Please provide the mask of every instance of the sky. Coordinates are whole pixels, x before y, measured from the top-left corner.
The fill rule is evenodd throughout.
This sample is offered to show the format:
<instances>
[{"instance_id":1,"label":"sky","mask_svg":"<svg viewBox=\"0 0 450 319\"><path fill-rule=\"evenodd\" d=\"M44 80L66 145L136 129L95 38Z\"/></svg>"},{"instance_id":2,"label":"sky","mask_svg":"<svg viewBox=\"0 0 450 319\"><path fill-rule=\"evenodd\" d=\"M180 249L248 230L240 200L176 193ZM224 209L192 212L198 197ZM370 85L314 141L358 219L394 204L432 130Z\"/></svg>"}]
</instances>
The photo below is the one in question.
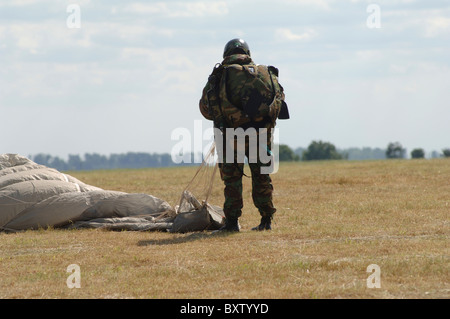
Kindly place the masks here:
<instances>
[{"instance_id":1,"label":"sky","mask_svg":"<svg viewBox=\"0 0 450 319\"><path fill-rule=\"evenodd\" d=\"M422 148L428 153L450 147L450 1L436 0L421 1L415 0L278 0L214 1L22 0L8 1L0 0L0 153L16 153L26 156L45 153L64 158L71 154L99 153L105 155L130 152L169 153L179 141L171 135L180 128L192 133L189 138L196 147L208 142L194 133L212 128L212 123L202 118L198 106L202 90L215 64L222 61L223 48L230 39L241 37L248 43L255 63L276 66L279 70L279 80L284 88L291 119L277 122L278 142L294 148L307 147L311 142L320 140L332 143L338 148L360 147L385 148L391 142L400 142L409 152L415 148Z\"/></svg>"}]
</instances>

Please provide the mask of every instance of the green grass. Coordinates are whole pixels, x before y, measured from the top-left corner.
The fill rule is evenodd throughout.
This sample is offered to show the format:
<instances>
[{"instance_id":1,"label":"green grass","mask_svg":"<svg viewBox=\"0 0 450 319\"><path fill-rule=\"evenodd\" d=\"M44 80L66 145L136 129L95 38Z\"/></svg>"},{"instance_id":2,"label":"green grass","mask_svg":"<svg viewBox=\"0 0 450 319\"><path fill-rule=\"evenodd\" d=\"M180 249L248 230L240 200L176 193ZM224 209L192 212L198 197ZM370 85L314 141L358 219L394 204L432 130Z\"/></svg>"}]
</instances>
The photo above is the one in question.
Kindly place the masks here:
<instances>
[{"instance_id":1,"label":"green grass","mask_svg":"<svg viewBox=\"0 0 450 319\"><path fill-rule=\"evenodd\" d=\"M160 232L115 232L96 230L66 230L50 229L10 234L0 233L0 298L446 298L450 298L449 263L450 162L445 159L429 160L338 161L282 163L279 172L273 175L275 204L277 208L272 232L253 232L249 229L259 223L259 215L251 200L251 180L244 177L244 209L241 221L242 232L235 234L213 234L206 232L175 234ZM107 189L151 194L176 205L183 189L194 175L196 167L77 172L68 172L86 183ZM68 289L66 267L71 264L79 264L81 271L81 289ZM375 263L381 268L381 288L367 288L367 267ZM223 201L223 185L217 175L210 202L220 206Z\"/></svg>"}]
</instances>

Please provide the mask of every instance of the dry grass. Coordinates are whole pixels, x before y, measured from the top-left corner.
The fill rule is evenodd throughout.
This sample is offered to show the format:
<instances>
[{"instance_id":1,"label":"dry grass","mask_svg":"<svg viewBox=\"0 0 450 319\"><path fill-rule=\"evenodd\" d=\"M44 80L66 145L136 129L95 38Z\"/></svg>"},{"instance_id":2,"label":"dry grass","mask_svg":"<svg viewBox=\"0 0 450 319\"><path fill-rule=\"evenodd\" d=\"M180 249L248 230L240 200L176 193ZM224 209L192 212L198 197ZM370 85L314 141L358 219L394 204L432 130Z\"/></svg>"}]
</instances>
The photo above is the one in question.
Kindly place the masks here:
<instances>
[{"instance_id":1,"label":"dry grass","mask_svg":"<svg viewBox=\"0 0 450 319\"><path fill-rule=\"evenodd\" d=\"M94 230L42 230L11 234L0 233L0 298L446 298L450 298L449 263L450 161L442 160L341 161L282 164L278 173L273 175L277 212L273 231L256 233L248 230L259 222L259 216L251 201L251 180L244 178L245 209L241 220L242 232L237 234L211 234L207 232L183 234L174 234L159 232L113 232ZM195 172L195 168L167 168L161 169L69 172L86 183L108 189L151 194L166 200L173 205L177 204L181 192ZM69 289L65 283L69 274L65 270L69 264L78 264L81 269L81 289ZM378 264L381 270L381 288L368 288L366 267L371 264ZM218 175L210 203L221 205L223 199L221 182Z\"/></svg>"}]
</instances>

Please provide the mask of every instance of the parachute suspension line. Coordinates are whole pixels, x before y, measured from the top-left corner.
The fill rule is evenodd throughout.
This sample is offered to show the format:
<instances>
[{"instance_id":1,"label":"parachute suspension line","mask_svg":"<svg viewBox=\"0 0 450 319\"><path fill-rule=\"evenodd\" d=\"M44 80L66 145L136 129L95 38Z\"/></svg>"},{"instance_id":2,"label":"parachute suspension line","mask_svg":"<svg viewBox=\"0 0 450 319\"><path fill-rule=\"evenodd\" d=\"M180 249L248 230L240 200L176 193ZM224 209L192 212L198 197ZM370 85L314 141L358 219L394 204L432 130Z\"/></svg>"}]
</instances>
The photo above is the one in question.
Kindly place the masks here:
<instances>
[{"instance_id":1,"label":"parachute suspension line","mask_svg":"<svg viewBox=\"0 0 450 319\"><path fill-rule=\"evenodd\" d=\"M207 205L207 202L212 192L215 176L217 171L218 165L217 161L215 159L215 151L216 147L215 142L213 142L208 152L204 157L201 164L198 168L196 172L191 180L187 185L183 191L180 199L179 208L183 207L183 203L189 202L198 208L198 209Z\"/></svg>"},{"instance_id":2,"label":"parachute suspension line","mask_svg":"<svg viewBox=\"0 0 450 319\"><path fill-rule=\"evenodd\" d=\"M209 184L207 190L206 196L204 201L207 203L209 197L212 191L214 180L218 166L218 163L215 163L213 167L213 171L210 178L209 179ZM214 157L215 145L213 142L212 149L210 152L208 156Z\"/></svg>"}]
</instances>

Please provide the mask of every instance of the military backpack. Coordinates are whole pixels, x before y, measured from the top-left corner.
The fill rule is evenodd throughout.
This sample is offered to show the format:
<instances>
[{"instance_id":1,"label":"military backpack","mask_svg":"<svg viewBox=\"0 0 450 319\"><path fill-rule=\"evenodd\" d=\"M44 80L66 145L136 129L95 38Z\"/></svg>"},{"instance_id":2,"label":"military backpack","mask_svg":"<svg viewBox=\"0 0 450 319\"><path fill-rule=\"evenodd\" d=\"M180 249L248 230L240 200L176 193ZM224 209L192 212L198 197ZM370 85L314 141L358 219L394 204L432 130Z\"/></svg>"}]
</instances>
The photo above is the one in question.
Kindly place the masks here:
<instances>
[{"instance_id":1,"label":"military backpack","mask_svg":"<svg viewBox=\"0 0 450 319\"><path fill-rule=\"evenodd\" d=\"M209 89L207 93L208 105L208 111L214 120L215 126L220 128L227 127L235 128L240 127L252 127L275 126L275 121L279 117L280 111L283 107L287 107L283 100L284 99L283 88L278 82L278 69L272 66L249 64L244 65L238 64L224 65L217 63L208 79ZM227 84L232 83L232 90Z\"/></svg>"}]
</instances>

